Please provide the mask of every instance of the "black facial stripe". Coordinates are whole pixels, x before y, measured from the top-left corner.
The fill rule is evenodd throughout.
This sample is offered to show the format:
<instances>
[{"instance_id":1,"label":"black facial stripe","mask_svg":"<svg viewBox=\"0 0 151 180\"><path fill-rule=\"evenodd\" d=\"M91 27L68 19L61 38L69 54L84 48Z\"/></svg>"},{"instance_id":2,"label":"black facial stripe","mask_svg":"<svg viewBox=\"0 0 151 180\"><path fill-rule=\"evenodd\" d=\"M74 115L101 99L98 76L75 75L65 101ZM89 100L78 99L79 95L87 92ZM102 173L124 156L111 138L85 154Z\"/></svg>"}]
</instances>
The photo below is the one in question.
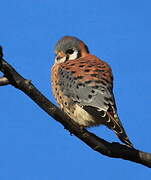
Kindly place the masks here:
<instances>
[{"instance_id":1,"label":"black facial stripe","mask_svg":"<svg viewBox=\"0 0 151 180\"><path fill-rule=\"evenodd\" d=\"M66 55L66 60L65 61L69 60L69 55Z\"/></svg>"},{"instance_id":2,"label":"black facial stripe","mask_svg":"<svg viewBox=\"0 0 151 180\"><path fill-rule=\"evenodd\" d=\"M81 51L78 51L77 58L77 59L81 57Z\"/></svg>"}]
</instances>

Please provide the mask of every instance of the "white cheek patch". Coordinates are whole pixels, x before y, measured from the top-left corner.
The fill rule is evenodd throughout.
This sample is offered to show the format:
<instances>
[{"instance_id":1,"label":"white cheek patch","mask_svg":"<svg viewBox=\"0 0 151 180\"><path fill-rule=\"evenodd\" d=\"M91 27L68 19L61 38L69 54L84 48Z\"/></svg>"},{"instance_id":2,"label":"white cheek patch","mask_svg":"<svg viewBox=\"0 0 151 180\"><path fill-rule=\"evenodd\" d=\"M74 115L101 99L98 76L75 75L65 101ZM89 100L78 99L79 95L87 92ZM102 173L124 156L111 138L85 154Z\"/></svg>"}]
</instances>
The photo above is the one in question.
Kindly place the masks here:
<instances>
[{"instance_id":1,"label":"white cheek patch","mask_svg":"<svg viewBox=\"0 0 151 180\"><path fill-rule=\"evenodd\" d=\"M78 51L74 51L73 54L69 55L69 60L72 60L77 59L78 55Z\"/></svg>"},{"instance_id":2,"label":"white cheek patch","mask_svg":"<svg viewBox=\"0 0 151 180\"><path fill-rule=\"evenodd\" d=\"M56 57L55 62L56 63L62 63L66 61L66 56L64 56L64 57L58 60L57 59Z\"/></svg>"}]
</instances>

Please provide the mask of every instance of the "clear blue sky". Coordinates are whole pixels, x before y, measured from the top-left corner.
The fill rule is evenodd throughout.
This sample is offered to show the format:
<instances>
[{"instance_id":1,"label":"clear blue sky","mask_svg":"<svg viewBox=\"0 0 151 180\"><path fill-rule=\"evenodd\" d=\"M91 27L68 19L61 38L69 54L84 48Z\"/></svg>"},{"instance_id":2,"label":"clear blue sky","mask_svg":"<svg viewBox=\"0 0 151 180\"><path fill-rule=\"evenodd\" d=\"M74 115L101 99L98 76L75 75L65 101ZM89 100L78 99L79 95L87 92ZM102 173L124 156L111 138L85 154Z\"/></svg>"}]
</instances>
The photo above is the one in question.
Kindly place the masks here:
<instances>
[{"instance_id":1,"label":"clear blue sky","mask_svg":"<svg viewBox=\"0 0 151 180\"><path fill-rule=\"evenodd\" d=\"M11 64L27 79L31 79L34 85L51 100L55 102L50 89L50 68L53 63L53 48L57 40L64 35L71 35L76 36L84 41L89 47L91 53L106 61L111 65L114 75L114 89L119 115L128 134L135 147L143 151L151 152L151 50L151 1L147 1L129 0L125 1L117 0L92 0L94 1L79 0L75 1L67 0L58 1L54 0L1 0L0 7L0 43L4 49L5 58ZM10 86L0 87L0 180L71 180L84 179L88 180L97 179L135 179L139 180L151 178L151 170L141 165L119 159L112 159L96 153L75 137L70 135L63 127L51 118L30 99L20 91ZM97 127L89 130L109 141L119 141L111 131L104 127Z\"/></svg>"}]
</instances>

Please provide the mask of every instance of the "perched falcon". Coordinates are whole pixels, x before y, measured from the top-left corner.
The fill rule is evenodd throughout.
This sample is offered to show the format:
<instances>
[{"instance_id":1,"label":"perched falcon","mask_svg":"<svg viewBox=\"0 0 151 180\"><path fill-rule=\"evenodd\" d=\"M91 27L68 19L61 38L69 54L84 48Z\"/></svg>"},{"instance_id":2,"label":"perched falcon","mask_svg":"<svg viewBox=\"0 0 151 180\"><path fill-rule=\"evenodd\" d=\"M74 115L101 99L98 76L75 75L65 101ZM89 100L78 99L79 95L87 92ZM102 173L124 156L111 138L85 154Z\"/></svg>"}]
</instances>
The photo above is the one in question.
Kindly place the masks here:
<instances>
[{"instance_id":1,"label":"perched falcon","mask_svg":"<svg viewBox=\"0 0 151 180\"><path fill-rule=\"evenodd\" d=\"M88 127L101 125L106 125L110 129L114 131L120 140L128 146L133 147L123 127L117 114L117 111L113 93L113 80L112 71L109 65L95 56L89 53L87 45L82 41L75 37L65 36L58 41L55 47L55 52L56 56L55 58L55 62L52 68L52 87L54 96L63 111L69 115L72 119L82 127Z\"/></svg>"}]
</instances>

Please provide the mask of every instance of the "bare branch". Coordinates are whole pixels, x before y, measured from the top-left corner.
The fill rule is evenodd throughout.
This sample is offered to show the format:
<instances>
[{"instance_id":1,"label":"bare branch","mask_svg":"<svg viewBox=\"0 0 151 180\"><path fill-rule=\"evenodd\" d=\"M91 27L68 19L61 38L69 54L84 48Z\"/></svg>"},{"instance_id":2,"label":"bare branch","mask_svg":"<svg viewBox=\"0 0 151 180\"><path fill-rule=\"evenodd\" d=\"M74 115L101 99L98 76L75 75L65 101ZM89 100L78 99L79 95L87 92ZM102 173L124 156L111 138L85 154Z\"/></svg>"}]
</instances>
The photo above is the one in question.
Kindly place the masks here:
<instances>
[{"instance_id":1,"label":"bare branch","mask_svg":"<svg viewBox=\"0 0 151 180\"><path fill-rule=\"evenodd\" d=\"M0 48L0 60L3 56L3 50L1 45Z\"/></svg>"},{"instance_id":2,"label":"bare branch","mask_svg":"<svg viewBox=\"0 0 151 180\"><path fill-rule=\"evenodd\" d=\"M0 80L0 86L8 85L9 84L9 80L5 77L1 77Z\"/></svg>"},{"instance_id":3,"label":"bare branch","mask_svg":"<svg viewBox=\"0 0 151 180\"><path fill-rule=\"evenodd\" d=\"M0 71L3 72L3 73L10 83L10 84L24 92L27 95L46 112L65 127L68 130L77 137L94 150L100 153L109 157L116 158L120 158L138 163L146 166L151 168L151 155L150 153L146 153L133 148L130 148L124 145L117 143L110 143L102 139L91 133L85 129L80 128L77 124L64 113L56 106L49 101L35 86L28 80L24 79L20 74L16 72L14 68L5 61L1 55L1 63L0 61L1 66Z\"/></svg>"}]
</instances>

